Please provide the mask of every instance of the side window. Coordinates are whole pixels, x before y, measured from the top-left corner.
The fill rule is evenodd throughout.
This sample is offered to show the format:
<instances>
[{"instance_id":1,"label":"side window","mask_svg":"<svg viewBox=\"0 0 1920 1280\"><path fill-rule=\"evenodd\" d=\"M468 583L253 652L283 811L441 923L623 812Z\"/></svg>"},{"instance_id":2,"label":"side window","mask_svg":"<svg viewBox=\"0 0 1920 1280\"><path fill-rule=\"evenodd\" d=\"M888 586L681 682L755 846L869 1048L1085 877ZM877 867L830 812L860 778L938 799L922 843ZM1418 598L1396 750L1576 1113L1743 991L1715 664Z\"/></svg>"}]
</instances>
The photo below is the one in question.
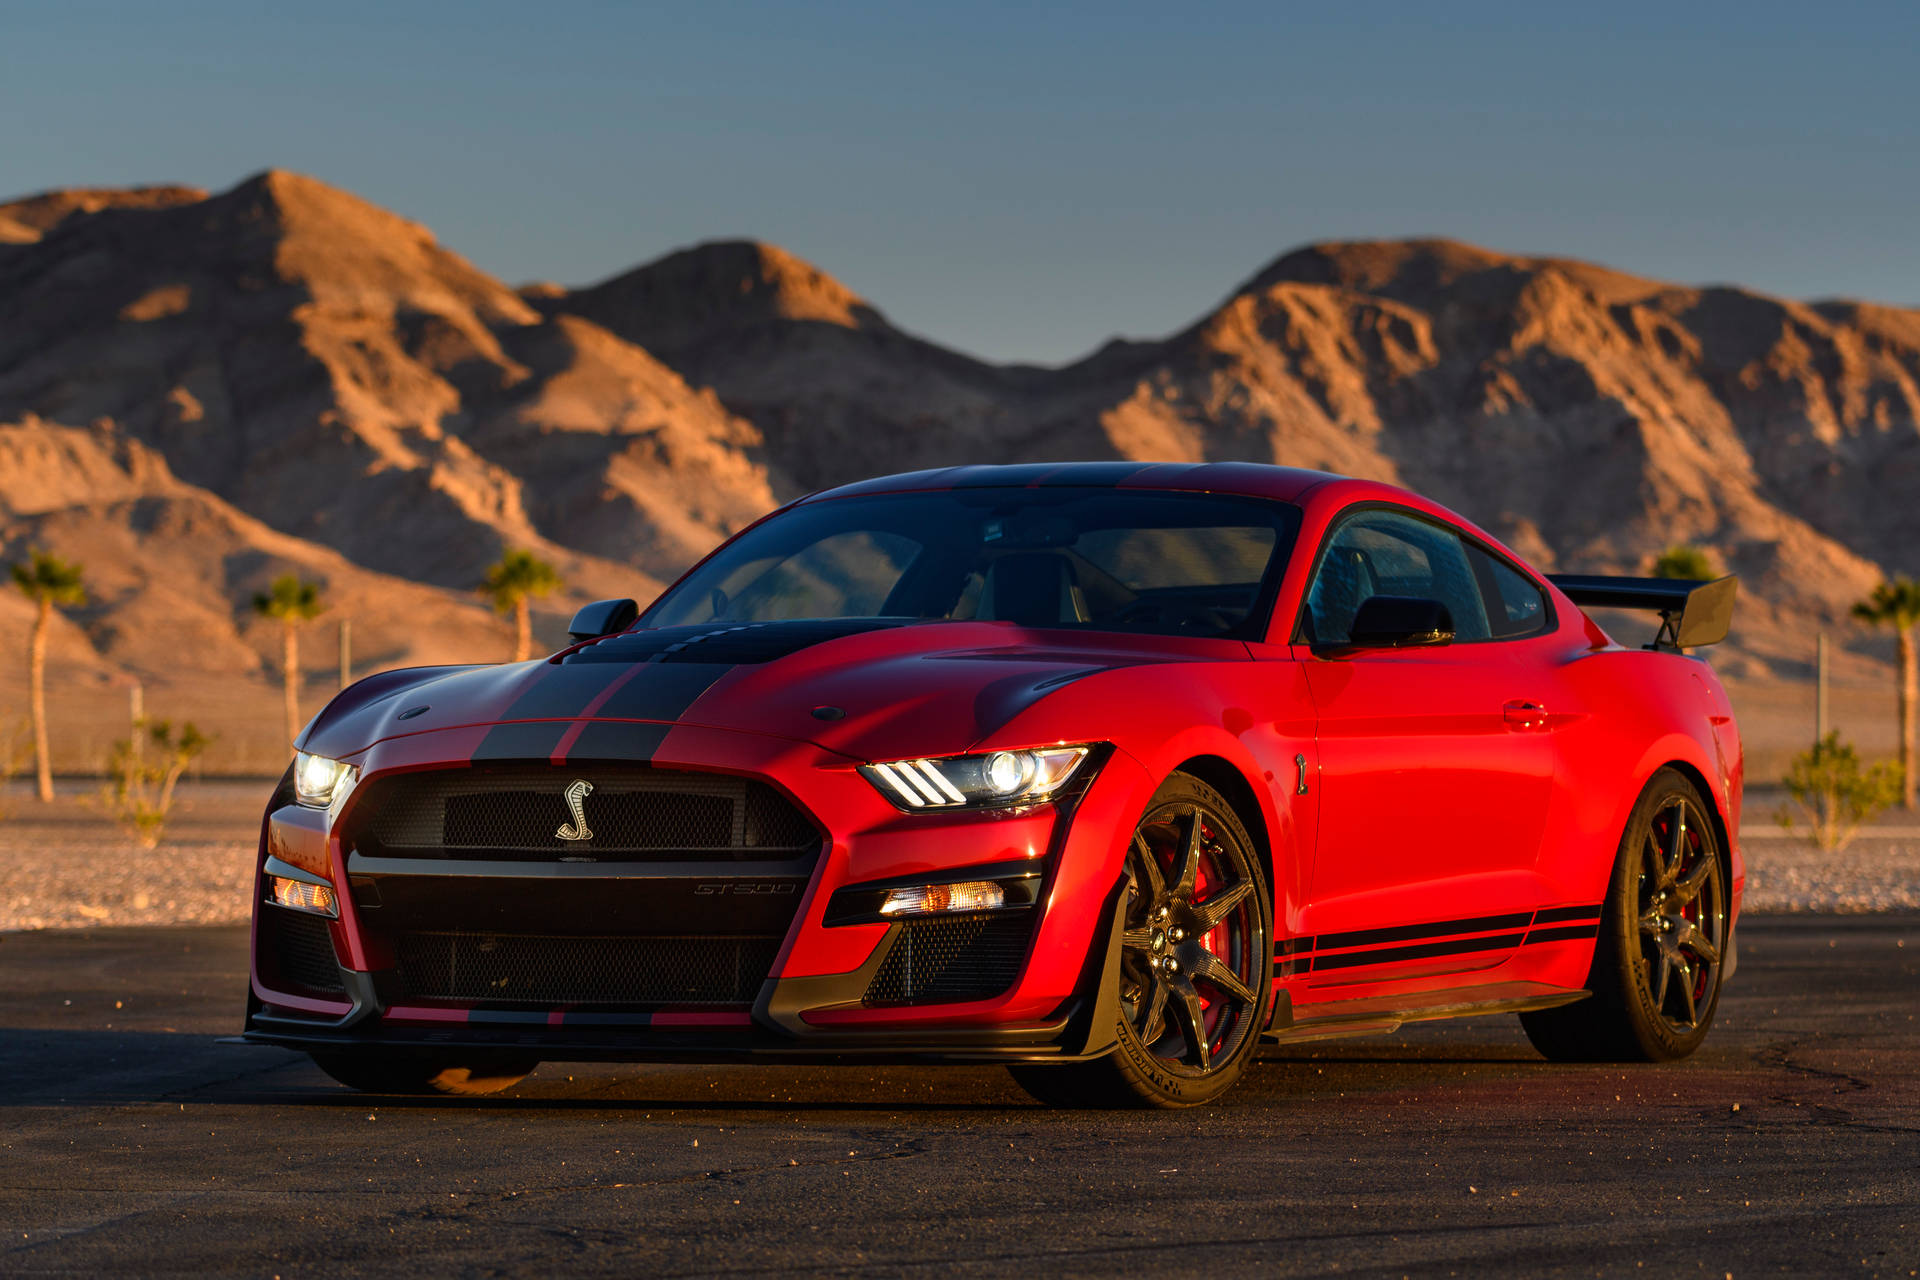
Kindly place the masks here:
<instances>
[{"instance_id":1,"label":"side window","mask_svg":"<svg viewBox=\"0 0 1920 1280\"><path fill-rule=\"evenodd\" d=\"M1487 605L1492 636L1496 639L1514 639L1538 634L1546 629L1548 613L1544 595L1528 578L1503 560L1474 546L1468 546L1468 554L1480 579Z\"/></svg>"},{"instance_id":2,"label":"side window","mask_svg":"<svg viewBox=\"0 0 1920 1280\"><path fill-rule=\"evenodd\" d=\"M1458 639L1465 641L1491 639L1488 612L1467 545L1451 530L1391 509L1370 509L1348 518L1333 533L1307 596L1305 628L1311 644L1340 644L1349 638L1354 617L1363 603L1373 595L1406 596L1437 600L1446 606L1453 618Z\"/></svg>"}]
</instances>

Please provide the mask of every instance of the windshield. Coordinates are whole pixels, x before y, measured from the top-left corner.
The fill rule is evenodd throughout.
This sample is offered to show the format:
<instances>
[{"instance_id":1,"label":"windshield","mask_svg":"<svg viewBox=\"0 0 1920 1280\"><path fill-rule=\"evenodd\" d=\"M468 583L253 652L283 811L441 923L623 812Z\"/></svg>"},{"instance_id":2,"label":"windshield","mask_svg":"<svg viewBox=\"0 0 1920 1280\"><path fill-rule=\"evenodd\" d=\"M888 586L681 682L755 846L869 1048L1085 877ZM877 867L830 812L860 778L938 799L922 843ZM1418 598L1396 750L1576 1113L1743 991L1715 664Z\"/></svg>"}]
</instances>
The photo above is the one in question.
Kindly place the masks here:
<instances>
[{"instance_id":1,"label":"windshield","mask_svg":"<svg viewBox=\"0 0 1920 1280\"><path fill-rule=\"evenodd\" d=\"M872 617L1004 621L1030 626L1244 638L1263 622L1299 523L1298 509L1281 503L1204 494L1092 489L980 489L833 499L805 504L752 529L727 545L662 597L648 612L645 625Z\"/></svg>"}]
</instances>

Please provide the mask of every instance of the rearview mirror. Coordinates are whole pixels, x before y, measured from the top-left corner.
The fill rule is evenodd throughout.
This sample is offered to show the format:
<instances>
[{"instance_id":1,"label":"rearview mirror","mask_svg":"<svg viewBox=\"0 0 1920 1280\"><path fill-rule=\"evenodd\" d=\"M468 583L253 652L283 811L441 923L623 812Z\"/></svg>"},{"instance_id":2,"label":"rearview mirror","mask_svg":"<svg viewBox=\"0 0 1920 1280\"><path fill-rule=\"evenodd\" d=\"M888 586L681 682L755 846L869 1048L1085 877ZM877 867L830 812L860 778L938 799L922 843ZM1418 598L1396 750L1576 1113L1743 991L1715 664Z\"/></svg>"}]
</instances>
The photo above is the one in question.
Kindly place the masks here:
<instances>
[{"instance_id":1,"label":"rearview mirror","mask_svg":"<svg viewBox=\"0 0 1920 1280\"><path fill-rule=\"evenodd\" d=\"M1348 648L1393 648L1443 645L1453 641L1457 632L1448 607L1439 601L1422 598L1376 595L1363 602L1356 614L1349 633Z\"/></svg>"},{"instance_id":2,"label":"rearview mirror","mask_svg":"<svg viewBox=\"0 0 1920 1280\"><path fill-rule=\"evenodd\" d=\"M586 605L577 611L569 626L570 642L577 643L624 631L637 620L638 608L636 601L629 598L596 601Z\"/></svg>"}]
</instances>

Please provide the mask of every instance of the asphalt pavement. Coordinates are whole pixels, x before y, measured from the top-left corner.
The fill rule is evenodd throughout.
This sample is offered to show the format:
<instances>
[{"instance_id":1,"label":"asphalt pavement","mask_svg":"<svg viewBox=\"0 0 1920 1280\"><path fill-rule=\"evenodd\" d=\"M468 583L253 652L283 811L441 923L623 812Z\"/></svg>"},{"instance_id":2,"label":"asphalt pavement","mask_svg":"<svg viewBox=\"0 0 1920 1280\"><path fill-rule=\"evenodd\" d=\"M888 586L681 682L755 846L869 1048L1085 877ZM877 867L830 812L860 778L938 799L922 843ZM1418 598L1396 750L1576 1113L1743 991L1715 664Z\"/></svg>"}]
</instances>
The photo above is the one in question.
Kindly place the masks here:
<instances>
[{"instance_id":1,"label":"asphalt pavement","mask_svg":"<svg viewBox=\"0 0 1920 1280\"><path fill-rule=\"evenodd\" d=\"M1753 917L1743 923L1741 966L1705 1048L1684 1064L1624 1067L1551 1066L1532 1053L1512 1017L1410 1027L1390 1037L1277 1047L1222 1104L1182 1113L1063 1113L1033 1105L998 1068L548 1065L506 1096L468 1101L374 1098L340 1089L292 1052L218 1044L238 1027L245 972L244 928L130 928L0 935L0 1274L356 1275L1048 1274L1915 1276L1920 1256L1920 915Z\"/></svg>"}]
</instances>

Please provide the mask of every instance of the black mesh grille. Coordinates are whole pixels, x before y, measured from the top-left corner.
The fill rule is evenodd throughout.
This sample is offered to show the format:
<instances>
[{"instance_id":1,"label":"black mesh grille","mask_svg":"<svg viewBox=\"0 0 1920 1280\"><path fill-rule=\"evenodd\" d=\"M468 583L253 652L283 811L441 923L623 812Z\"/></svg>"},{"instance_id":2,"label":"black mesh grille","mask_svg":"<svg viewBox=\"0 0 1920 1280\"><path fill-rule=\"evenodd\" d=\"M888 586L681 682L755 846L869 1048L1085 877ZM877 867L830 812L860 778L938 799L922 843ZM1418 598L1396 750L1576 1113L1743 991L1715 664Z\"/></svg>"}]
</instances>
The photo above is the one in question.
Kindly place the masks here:
<instances>
[{"instance_id":1,"label":"black mesh grille","mask_svg":"<svg viewBox=\"0 0 1920 1280\"><path fill-rule=\"evenodd\" d=\"M481 767L403 775L380 782L359 802L351 840L360 852L375 856L534 859L581 856L598 860L785 859L819 850L822 835L794 805L766 783L723 775L612 767L557 768L543 764ZM592 837L584 840L561 839L560 830L576 830L567 788L584 780L592 789L578 800Z\"/></svg>"},{"instance_id":2,"label":"black mesh grille","mask_svg":"<svg viewBox=\"0 0 1920 1280\"><path fill-rule=\"evenodd\" d=\"M1032 912L964 915L904 922L889 954L864 995L866 1004L915 1004L986 999L1004 992L1018 978L1026 955L1032 927Z\"/></svg>"},{"instance_id":3,"label":"black mesh grille","mask_svg":"<svg viewBox=\"0 0 1920 1280\"><path fill-rule=\"evenodd\" d=\"M262 923L269 935L274 959L281 982L291 988L317 994L337 996L346 994L333 947L327 920L317 915L280 908L270 908Z\"/></svg>"},{"instance_id":4,"label":"black mesh grille","mask_svg":"<svg viewBox=\"0 0 1920 1280\"><path fill-rule=\"evenodd\" d=\"M747 1005L756 998L783 941L779 936L566 937L447 932L414 932L399 937L397 978L403 995L412 1000L449 1000L497 1005Z\"/></svg>"}]
</instances>

